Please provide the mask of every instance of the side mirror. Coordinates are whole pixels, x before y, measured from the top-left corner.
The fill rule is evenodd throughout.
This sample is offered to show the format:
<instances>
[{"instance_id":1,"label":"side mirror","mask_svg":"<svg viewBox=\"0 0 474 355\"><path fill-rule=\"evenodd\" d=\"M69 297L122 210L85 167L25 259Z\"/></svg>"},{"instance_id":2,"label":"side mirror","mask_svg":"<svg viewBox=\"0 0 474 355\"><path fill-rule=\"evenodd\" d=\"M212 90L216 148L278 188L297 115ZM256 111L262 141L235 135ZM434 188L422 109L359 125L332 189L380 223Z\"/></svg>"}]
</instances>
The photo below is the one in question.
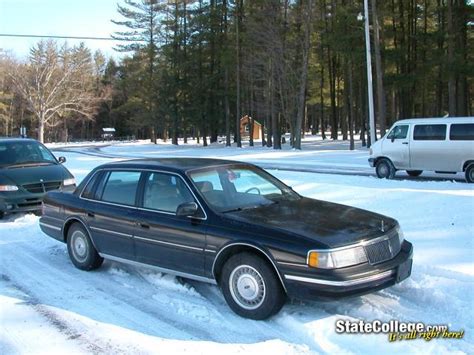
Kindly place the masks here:
<instances>
[{"instance_id":1,"label":"side mirror","mask_svg":"<svg viewBox=\"0 0 474 355\"><path fill-rule=\"evenodd\" d=\"M176 211L176 215L178 216L191 217L195 216L198 211L198 205L194 202L186 202L188 203L183 203L178 206Z\"/></svg>"},{"instance_id":2,"label":"side mirror","mask_svg":"<svg viewBox=\"0 0 474 355\"><path fill-rule=\"evenodd\" d=\"M66 162L66 158L64 156L60 156L58 159L59 163L62 164Z\"/></svg>"},{"instance_id":3,"label":"side mirror","mask_svg":"<svg viewBox=\"0 0 474 355\"><path fill-rule=\"evenodd\" d=\"M395 136L392 136L391 139L392 144L393 143L395 139Z\"/></svg>"}]
</instances>

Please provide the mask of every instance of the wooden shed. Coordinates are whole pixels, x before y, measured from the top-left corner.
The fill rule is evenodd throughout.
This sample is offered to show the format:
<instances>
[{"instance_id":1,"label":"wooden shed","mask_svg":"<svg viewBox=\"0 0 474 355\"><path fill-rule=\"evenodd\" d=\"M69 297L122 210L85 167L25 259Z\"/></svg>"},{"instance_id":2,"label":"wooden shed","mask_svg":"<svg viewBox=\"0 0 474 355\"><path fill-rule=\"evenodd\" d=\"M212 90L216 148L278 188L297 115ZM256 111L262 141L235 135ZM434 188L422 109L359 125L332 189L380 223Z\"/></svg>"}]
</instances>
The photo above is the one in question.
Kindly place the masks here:
<instances>
[{"instance_id":1,"label":"wooden shed","mask_svg":"<svg viewBox=\"0 0 474 355\"><path fill-rule=\"evenodd\" d=\"M250 129L252 123L253 125L253 138L254 140L258 140L262 138L262 133L261 124L247 115L246 115L240 119L240 134L242 139L249 139L250 137Z\"/></svg>"}]
</instances>

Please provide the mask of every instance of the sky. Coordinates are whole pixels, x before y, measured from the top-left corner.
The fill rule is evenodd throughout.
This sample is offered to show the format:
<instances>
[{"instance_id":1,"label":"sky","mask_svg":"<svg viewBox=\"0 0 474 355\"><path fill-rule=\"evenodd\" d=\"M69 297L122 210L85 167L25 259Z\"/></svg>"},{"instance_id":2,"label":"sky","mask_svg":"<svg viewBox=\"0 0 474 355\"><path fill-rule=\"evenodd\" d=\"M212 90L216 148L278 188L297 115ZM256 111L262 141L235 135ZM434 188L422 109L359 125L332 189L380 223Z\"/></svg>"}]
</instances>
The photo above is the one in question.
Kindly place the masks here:
<instances>
[{"instance_id":1,"label":"sky","mask_svg":"<svg viewBox=\"0 0 474 355\"><path fill-rule=\"evenodd\" d=\"M65 0L0 0L0 33L17 34L50 35L78 36L108 37L116 31L124 30L120 26L113 24L110 19L122 20L117 11L117 3L124 3L120 0L81 0L77 1ZM41 39L37 38L22 38L0 37L0 48L11 51L11 53L20 58L26 58L31 47ZM83 40L88 48L94 51L100 49L108 56L119 57L120 53L113 51L114 41ZM82 41L68 39L67 43L72 46Z\"/></svg>"}]
</instances>

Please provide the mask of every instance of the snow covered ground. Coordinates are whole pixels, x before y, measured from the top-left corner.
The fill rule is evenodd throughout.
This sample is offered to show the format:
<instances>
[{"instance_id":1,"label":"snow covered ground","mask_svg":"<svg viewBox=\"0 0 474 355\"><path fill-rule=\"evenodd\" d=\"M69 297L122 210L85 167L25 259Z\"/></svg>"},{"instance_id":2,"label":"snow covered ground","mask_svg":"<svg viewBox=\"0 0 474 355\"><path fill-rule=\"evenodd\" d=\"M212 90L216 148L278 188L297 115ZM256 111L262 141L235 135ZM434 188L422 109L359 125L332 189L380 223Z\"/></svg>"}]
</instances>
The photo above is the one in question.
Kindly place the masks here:
<instances>
[{"instance_id":1,"label":"snow covered ground","mask_svg":"<svg viewBox=\"0 0 474 355\"><path fill-rule=\"evenodd\" d=\"M74 268L69 260L65 246L44 235L38 227L38 217L30 214L10 216L0 223L0 354L31 353L258 353L378 353L474 353L474 187L459 180L407 179L402 174L398 180L384 181L374 177L314 173L272 169L268 170L303 195L364 208L397 218L415 249L413 272L411 278L391 288L366 296L330 302L289 301L279 314L267 321L261 322L242 319L231 312L216 286L181 279L142 268L106 261L101 269L87 273ZM367 150L361 149L352 152L343 150L343 143L321 143L309 141L302 152L286 149L280 152L258 147L240 150L219 145L203 148L193 144L177 147L165 144L156 146L142 142L114 145L95 150L84 146L75 148L77 152L55 153L68 157L66 165L79 181L96 165L119 157L190 156L222 157L255 162L263 165L269 162L276 168L314 166L360 171L367 168ZM434 339L428 342L421 339L389 343L387 335L340 335L335 332L335 321L339 318L388 321L392 319L430 324L448 324L451 330L464 330L464 337L458 340Z\"/></svg>"}]
</instances>

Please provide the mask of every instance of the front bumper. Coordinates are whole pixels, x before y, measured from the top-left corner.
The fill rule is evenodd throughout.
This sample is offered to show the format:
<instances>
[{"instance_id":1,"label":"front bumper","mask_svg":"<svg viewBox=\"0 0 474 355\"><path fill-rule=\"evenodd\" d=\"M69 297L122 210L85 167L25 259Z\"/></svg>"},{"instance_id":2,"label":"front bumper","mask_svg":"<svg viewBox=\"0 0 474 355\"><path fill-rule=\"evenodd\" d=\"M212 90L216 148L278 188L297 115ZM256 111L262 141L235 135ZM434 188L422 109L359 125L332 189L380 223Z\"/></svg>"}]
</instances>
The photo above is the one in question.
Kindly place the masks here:
<instances>
[{"instance_id":1,"label":"front bumper","mask_svg":"<svg viewBox=\"0 0 474 355\"><path fill-rule=\"evenodd\" d=\"M375 167L375 158L369 158L368 160L369 164L371 167Z\"/></svg>"},{"instance_id":2,"label":"front bumper","mask_svg":"<svg viewBox=\"0 0 474 355\"><path fill-rule=\"evenodd\" d=\"M42 202L45 193L31 193L20 189L19 191L10 192L6 192L0 193L0 212L4 213L27 212L32 212L41 210ZM75 190L76 185L69 185L55 191L71 192Z\"/></svg>"},{"instance_id":3,"label":"front bumper","mask_svg":"<svg viewBox=\"0 0 474 355\"><path fill-rule=\"evenodd\" d=\"M405 240L400 251L396 257L383 263L373 266L367 264L336 270L327 270L317 275L308 272L292 270L288 270L284 273L285 285L289 297L304 299L330 299L360 295L376 291L393 285L402 281L410 276L412 267L413 253L413 245Z\"/></svg>"}]
</instances>

